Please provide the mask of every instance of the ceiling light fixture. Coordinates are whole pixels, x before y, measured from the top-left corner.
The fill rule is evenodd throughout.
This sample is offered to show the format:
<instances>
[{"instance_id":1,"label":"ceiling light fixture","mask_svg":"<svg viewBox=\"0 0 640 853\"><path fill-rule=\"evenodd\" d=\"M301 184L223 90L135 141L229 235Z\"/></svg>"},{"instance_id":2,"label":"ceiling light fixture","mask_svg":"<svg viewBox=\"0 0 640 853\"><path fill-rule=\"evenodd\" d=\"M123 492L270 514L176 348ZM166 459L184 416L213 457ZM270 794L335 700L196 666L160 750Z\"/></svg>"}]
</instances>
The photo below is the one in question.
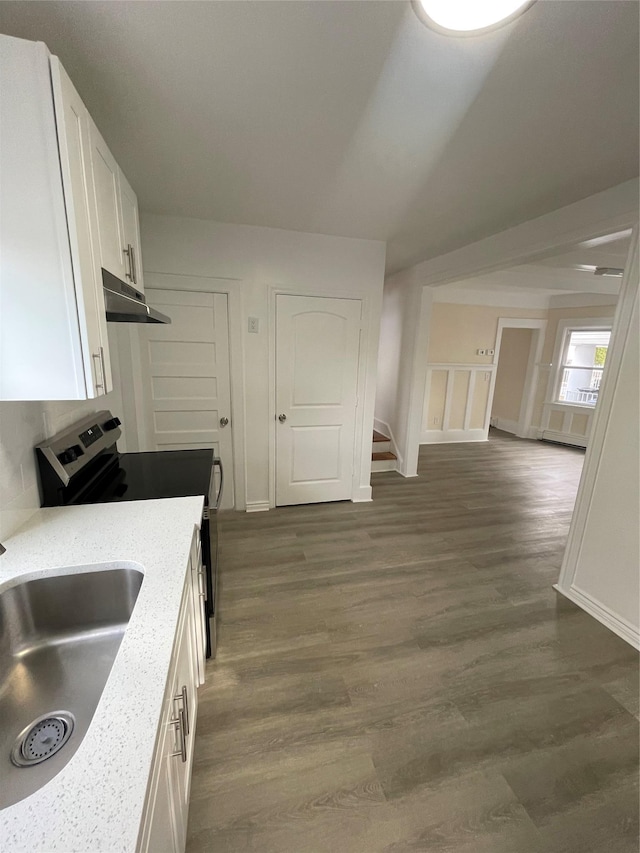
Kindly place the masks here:
<instances>
[{"instance_id":1,"label":"ceiling light fixture","mask_svg":"<svg viewBox=\"0 0 640 853\"><path fill-rule=\"evenodd\" d=\"M460 36L473 36L482 34L507 24L525 11L535 0L431 0L413 0L413 6L419 18L430 27L441 33Z\"/></svg>"},{"instance_id":2,"label":"ceiling light fixture","mask_svg":"<svg viewBox=\"0 0 640 853\"><path fill-rule=\"evenodd\" d=\"M632 232L632 228L629 228L624 230L604 235L580 242L578 245L584 248L592 248L604 245L624 239L631 236Z\"/></svg>"},{"instance_id":3,"label":"ceiling light fixture","mask_svg":"<svg viewBox=\"0 0 640 853\"><path fill-rule=\"evenodd\" d=\"M594 275L598 276L615 277L621 277L624 273L624 269L620 268L604 267L597 267L594 271Z\"/></svg>"}]
</instances>

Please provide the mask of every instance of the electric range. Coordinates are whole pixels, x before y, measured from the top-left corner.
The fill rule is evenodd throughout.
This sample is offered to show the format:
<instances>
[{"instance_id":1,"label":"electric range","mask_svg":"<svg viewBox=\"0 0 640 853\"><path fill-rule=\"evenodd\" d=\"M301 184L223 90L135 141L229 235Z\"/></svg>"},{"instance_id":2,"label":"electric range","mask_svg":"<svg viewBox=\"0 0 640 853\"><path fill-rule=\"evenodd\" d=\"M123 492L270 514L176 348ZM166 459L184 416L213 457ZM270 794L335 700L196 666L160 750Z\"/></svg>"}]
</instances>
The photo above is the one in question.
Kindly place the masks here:
<instances>
[{"instance_id":1,"label":"electric range","mask_svg":"<svg viewBox=\"0 0 640 853\"><path fill-rule=\"evenodd\" d=\"M207 634L207 657L215 656L219 565L218 554L217 512L222 496L224 478L221 460L214 455L213 449L204 449L119 453L116 442L121 437L120 420L107 410L103 410L82 419L69 428L36 446L42 506L58 506L169 498L203 495L204 509L200 531L206 583L205 606Z\"/></svg>"}]
</instances>

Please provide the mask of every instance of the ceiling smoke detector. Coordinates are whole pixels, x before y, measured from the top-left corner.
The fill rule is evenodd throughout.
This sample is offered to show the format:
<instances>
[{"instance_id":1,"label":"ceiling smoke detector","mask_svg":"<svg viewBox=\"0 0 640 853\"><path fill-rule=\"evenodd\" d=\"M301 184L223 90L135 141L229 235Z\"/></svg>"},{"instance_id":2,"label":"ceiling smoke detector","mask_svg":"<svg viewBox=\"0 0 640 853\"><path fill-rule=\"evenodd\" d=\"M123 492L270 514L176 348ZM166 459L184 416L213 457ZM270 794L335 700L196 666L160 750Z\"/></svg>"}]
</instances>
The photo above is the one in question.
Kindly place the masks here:
<instances>
[{"instance_id":1,"label":"ceiling smoke detector","mask_svg":"<svg viewBox=\"0 0 640 853\"><path fill-rule=\"evenodd\" d=\"M484 0L480 2L476 0L413 0L414 10L423 23L440 33L456 36L471 36L480 35L506 25L527 10L536 0Z\"/></svg>"},{"instance_id":2,"label":"ceiling smoke detector","mask_svg":"<svg viewBox=\"0 0 640 853\"><path fill-rule=\"evenodd\" d=\"M594 271L594 275L598 276L613 277L622 277L624 273L624 269L620 268L606 267L596 267Z\"/></svg>"}]
</instances>

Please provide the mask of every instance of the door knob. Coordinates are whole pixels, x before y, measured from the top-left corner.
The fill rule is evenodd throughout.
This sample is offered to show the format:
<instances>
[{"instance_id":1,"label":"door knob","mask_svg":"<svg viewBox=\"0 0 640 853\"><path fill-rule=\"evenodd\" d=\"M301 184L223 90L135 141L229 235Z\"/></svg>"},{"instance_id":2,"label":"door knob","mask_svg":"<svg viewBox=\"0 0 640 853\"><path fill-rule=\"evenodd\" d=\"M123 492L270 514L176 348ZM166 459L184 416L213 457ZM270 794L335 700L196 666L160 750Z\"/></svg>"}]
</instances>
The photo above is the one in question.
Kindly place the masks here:
<instances>
[{"instance_id":1,"label":"door knob","mask_svg":"<svg viewBox=\"0 0 640 853\"><path fill-rule=\"evenodd\" d=\"M229 423L229 419L226 417L222 417L219 422L221 427L225 427Z\"/></svg>"},{"instance_id":2,"label":"door knob","mask_svg":"<svg viewBox=\"0 0 640 853\"><path fill-rule=\"evenodd\" d=\"M287 419L286 414L283 413L278 416L278 421L279 419L280 423L284 423L286 420Z\"/></svg>"}]
</instances>

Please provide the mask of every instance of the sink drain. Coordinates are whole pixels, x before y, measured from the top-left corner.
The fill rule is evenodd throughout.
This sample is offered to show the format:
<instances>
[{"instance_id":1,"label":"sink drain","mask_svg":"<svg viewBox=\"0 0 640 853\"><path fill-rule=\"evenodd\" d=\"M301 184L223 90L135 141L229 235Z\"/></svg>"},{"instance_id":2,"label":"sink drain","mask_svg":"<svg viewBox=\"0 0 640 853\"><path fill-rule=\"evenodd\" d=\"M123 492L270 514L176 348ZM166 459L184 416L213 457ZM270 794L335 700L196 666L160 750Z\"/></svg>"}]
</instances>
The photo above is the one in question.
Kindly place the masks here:
<instances>
[{"instance_id":1,"label":"sink drain","mask_svg":"<svg viewBox=\"0 0 640 853\"><path fill-rule=\"evenodd\" d=\"M72 733L74 727L75 719L71 713L64 711L57 711L39 717L21 732L14 745L11 754L11 759L14 764L21 767L30 766L41 763L56 754L68 740Z\"/></svg>"}]
</instances>

